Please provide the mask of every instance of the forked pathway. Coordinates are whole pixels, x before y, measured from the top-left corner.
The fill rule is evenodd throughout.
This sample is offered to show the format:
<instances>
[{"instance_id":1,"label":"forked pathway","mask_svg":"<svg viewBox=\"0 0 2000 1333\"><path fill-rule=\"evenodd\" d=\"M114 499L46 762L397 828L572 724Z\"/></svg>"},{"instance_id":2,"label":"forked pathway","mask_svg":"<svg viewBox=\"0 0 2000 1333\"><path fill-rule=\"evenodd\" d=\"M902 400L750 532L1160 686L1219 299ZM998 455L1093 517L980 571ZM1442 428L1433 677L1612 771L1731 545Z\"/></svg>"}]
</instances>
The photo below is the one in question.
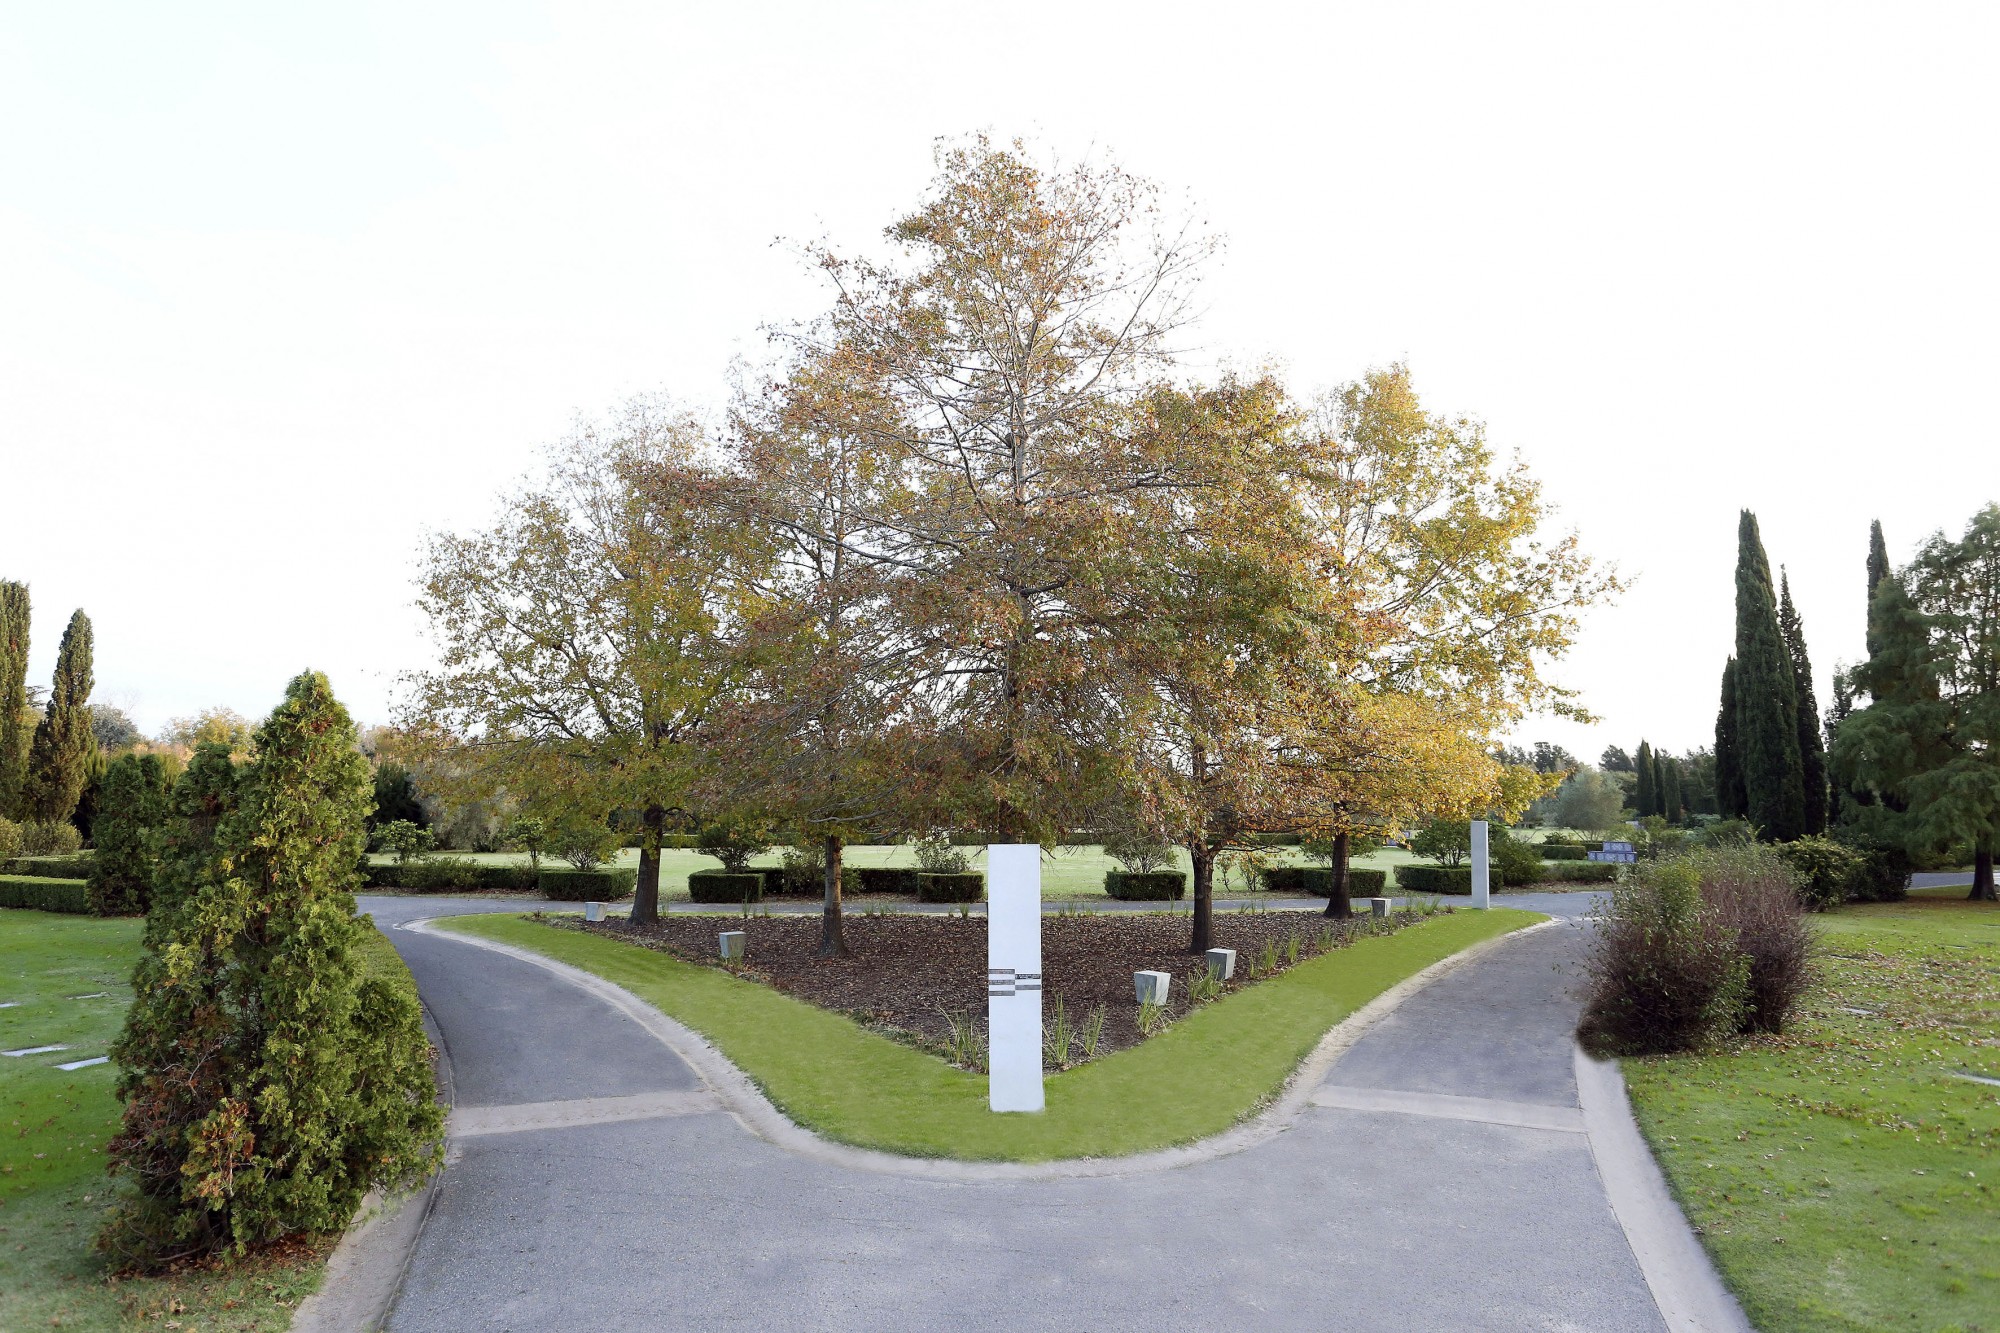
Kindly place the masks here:
<instances>
[{"instance_id":1,"label":"forked pathway","mask_svg":"<svg viewBox=\"0 0 2000 1333\"><path fill-rule=\"evenodd\" d=\"M394 930L450 1056L456 1105L451 1155L390 1319L392 1330L694 1329L933 1330L1228 1326L1360 1330L1656 1330L1668 1327L1609 1199L1579 1107L1571 1034L1577 926L1568 924L1511 940L1414 994L1342 1056L1289 1130L1246 1150L1170 1170L1082 1178L956 1181L855 1169L791 1152L745 1130L692 1070L640 1024L542 967L437 935ZM383 924L438 912L437 903L372 901Z\"/></svg>"}]
</instances>

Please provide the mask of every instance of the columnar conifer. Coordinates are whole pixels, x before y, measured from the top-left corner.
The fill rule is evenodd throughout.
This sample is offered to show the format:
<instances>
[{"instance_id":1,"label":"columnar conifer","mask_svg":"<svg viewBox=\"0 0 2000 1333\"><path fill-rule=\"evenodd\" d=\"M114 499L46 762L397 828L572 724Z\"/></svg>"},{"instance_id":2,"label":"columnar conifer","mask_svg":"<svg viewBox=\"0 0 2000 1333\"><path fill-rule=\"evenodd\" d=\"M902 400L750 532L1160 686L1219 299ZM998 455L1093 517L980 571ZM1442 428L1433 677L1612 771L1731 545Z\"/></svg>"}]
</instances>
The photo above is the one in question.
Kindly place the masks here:
<instances>
[{"instance_id":1,"label":"columnar conifer","mask_svg":"<svg viewBox=\"0 0 2000 1333\"><path fill-rule=\"evenodd\" d=\"M1748 807L1744 785L1740 747L1739 706L1736 659L1732 655L1727 661L1722 678L1719 708L1716 725L1715 759L1716 763L1716 794L1718 813L1724 819L1747 819Z\"/></svg>"},{"instance_id":2,"label":"columnar conifer","mask_svg":"<svg viewBox=\"0 0 2000 1333\"><path fill-rule=\"evenodd\" d=\"M30 600L27 586L12 582L0 582L0 818L16 819L23 814L22 801L30 728L27 717L26 675L28 664L30 621Z\"/></svg>"},{"instance_id":3,"label":"columnar conifer","mask_svg":"<svg viewBox=\"0 0 2000 1333\"><path fill-rule=\"evenodd\" d=\"M1637 779L1635 794L1635 812L1641 819L1658 813L1657 771L1654 754L1649 742L1642 740L1635 756Z\"/></svg>"},{"instance_id":4,"label":"columnar conifer","mask_svg":"<svg viewBox=\"0 0 2000 1333\"><path fill-rule=\"evenodd\" d=\"M73 614L60 644L50 697L43 717L35 729L28 756L24 809L34 819L52 823L66 822L75 810L87 776L88 757L96 745L88 702L93 683L93 634L89 618L80 609Z\"/></svg>"},{"instance_id":5,"label":"columnar conifer","mask_svg":"<svg viewBox=\"0 0 2000 1333\"><path fill-rule=\"evenodd\" d=\"M106 768L93 823L94 856L91 863L88 900L91 911L100 915L144 914L151 901L155 849L150 845L159 826L167 820L170 788L166 768L157 754L125 754Z\"/></svg>"},{"instance_id":6,"label":"columnar conifer","mask_svg":"<svg viewBox=\"0 0 2000 1333\"><path fill-rule=\"evenodd\" d=\"M1768 839L1791 841L1805 832L1805 794L1798 731L1798 705L1795 676L1778 617L1777 601L1755 515L1747 510L1741 511L1736 589L1736 651L1739 753L1750 820Z\"/></svg>"},{"instance_id":7,"label":"columnar conifer","mask_svg":"<svg viewBox=\"0 0 2000 1333\"><path fill-rule=\"evenodd\" d=\"M1816 835L1825 831L1828 823L1828 791L1826 755L1802 621L1791 598L1788 576L1781 568L1779 622L1793 671L1804 815L1803 832Z\"/></svg>"},{"instance_id":8,"label":"columnar conifer","mask_svg":"<svg viewBox=\"0 0 2000 1333\"><path fill-rule=\"evenodd\" d=\"M138 1189L106 1229L103 1244L132 1266L153 1267L181 1256L245 1247L295 1233L341 1229L368 1188L408 1181L434 1166L440 1119L418 1008L403 990L367 972L358 950L370 925L356 916L352 895L372 794L367 762L356 748L354 727L322 675L308 672L291 682L286 698L257 733L257 760L234 782L222 747L204 746L174 794L174 820L162 840L163 859L132 1011L117 1049L125 1126L111 1147L113 1167L130 1173Z\"/></svg>"},{"instance_id":9,"label":"columnar conifer","mask_svg":"<svg viewBox=\"0 0 2000 1333\"><path fill-rule=\"evenodd\" d=\"M1871 521L1869 550L1866 567L1866 607L1869 652L1874 652L1874 600L1884 580L1890 577L1891 570L1880 520Z\"/></svg>"}]
</instances>

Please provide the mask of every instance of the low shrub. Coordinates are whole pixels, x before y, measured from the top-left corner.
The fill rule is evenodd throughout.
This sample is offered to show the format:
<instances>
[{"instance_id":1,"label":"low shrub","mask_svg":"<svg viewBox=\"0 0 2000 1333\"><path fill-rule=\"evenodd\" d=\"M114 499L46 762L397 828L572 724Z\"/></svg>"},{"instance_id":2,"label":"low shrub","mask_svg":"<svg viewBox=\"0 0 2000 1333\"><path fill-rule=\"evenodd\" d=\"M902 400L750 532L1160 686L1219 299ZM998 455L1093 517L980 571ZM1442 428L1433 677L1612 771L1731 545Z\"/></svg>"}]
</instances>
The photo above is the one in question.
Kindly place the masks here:
<instances>
[{"instance_id":1,"label":"low shrub","mask_svg":"<svg viewBox=\"0 0 2000 1333\"><path fill-rule=\"evenodd\" d=\"M1553 838L1541 844L1540 851L1541 858L1548 861L1588 861L1589 851L1580 844L1555 841Z\"/></svg>"},{"instance_id":2,"label":"low shrub","mask_svg":"<svg viewBox=\"0 0 2000 1333\"><path fill-rule=\"evenodd\" d=\"M1576 834L1560 831L1553 831L1546 835L1541 844L1546 859L1558 859L1549 855L1546 849L1553 847L1582 847L1582 841Z\"/></svg>"},{"instance_id":3,"label":"low shrub","mask_svg":"<svg viewBox=\"0 0 2000 1333\"><path fill-rule=\"evenodd\" d=\"M1699 876L1703 898L1722 923L1735 933L1735 948L1749 961L1745 996L1737 1027L1742 1032L1781 1033L1802 994L1812 982L1816 968L1817 936L1807 919L1798 877L1783 849L1747 844L1695 853L1687 859Z\"/></svg>"},{"instance_id":4,"label":"low shrub","mask_svg":"<svg viewBox=\"0 0 2000 1333\"><path fill-rule=\"evenodd\" d=\"M920 871L914 868L894 867L861 867L855 869L857 891L862 893L881 894L915 897L918 893ZM846 884L844 879L842 892L846 892Z\"/></svg>"},{"instance_id":5,"label":"low shrub","mask_svg":"<svg viewBox=\"0 0 2000 1333\"><path fill-rule=\"evenodd\" d=\"M404 863L372 864L363 870L365 887L421 892L497 890L532 891L538 887L538 871L526 866L484 864L460 857L424 857Z\"/></svg>"},{"instance_id":6,"label":"low shrub","mask_svg":"<svg viewBox=\"0 0 2000 1333\"><path fill-rule=\"evenodd\" d=\"M1586 852L1597 851L1602 851L1605 845L1603 840L1585 840L1580 844Z\"/></svg>"},{"instance_id":7,"label":"low shrub","mask_svg":"<svg viewBox=\"0 0 2000 1333\"><path fill-rule=\"evenodd\" d=\"M1450 867L1426 865L1403 865L1395 868L1395 877L1398 887L1409 891L1449 895L1467 896L1471 895L1472 871L1468 866Z\"/></svg>"},{"instance_id":8,"label":"low shrub","mask_svg":"<svg viewBox=\"0 0 2000 1333\"><path fill-rule=\"evenodd\" d=\"M688 888L691 900L698 903L721 904L736 904L761 901L766 883L766 876L758 872L748 871L737 873L724 870L706 870L689 873Z\"/></svg>"},{"instance_id":9,"label":"low shrub","mask_svg":"<svg viewBox=\"0 0 2000 1333\"><path fill-rule=\"evenodd\" d=\"M3 866L19 854L21 849L21 831L20 826L4 817L0 817L0 866Z\"/></svg>"},{"instance_id":10,"label":"low shrub","mask_svg":"<svg viewBox=\"0 0 2000 1333\"><path fill-rule=\"evenodd\" d=\"M0 908L20 908L72 914L86 914L89 910L87 882L82 880L19 875L0 875Z\"/></svg>"},{"instance_id":11,"label":"low shrub","mask_svg":"<svg viewBox=\"0 0 2000 1333\"><path fill-rule=\"evenodd\" d=\"M1738 1028L1748 986L1749 962L1736 948L1736 931L1702 897L1699 869L1687 859L1641 864L1599 913L1586 960L1588 988L1578 1035L1598 1053L1628 1055L1664 1054L1697 1049Z\"/></svg>"},{"instance_id":12,"label":"low shrub","mask_svg":"<svg viewBox=\"0 0 2000 1333\"><path fill-rule=\"evenodd\" d=\"M1310 892L1308 885L1309 877L1315 874L1330 876L1329 871L1303 866L1264 866L1257 872L1263 888L1266 892L1284 893L1302 896Z\"/></svg>"},{"instance_id":13,"label":"low shrub","mask_svg":"<svg viewBox=\"0 0 2000 1333\"><path fill-rule=\"evenodd\" d=\"M1114 899L1130 901L1156 901L1177 900L1187 896L1188 876L1181 871L1106 871L1104 885L1106 895Z\"/></svg>"},{"instance_id":14,"label":"low shrub","mask_svg":"<svg viewBox=\"0 0 2000 1333\"><path fill-rule=\"evenodd\" d=\"M1263 885L1267 891L1283 892L1303 896L1331 897L1333 872L1328 867L1288 867L1267 867L1261 872ZM1350 897L1382 897L1387 885L1387 871L1350 867L1348 873L1348 891Z\"/></svg>"},{"instance_id":15,"label":"low shrub","mask_svg":"<svg viewBox=\"0 0 2000 1333\"><path fill-rule=\"evenodd\" d=\"M20 825L20 854L25 857L51 857L75 854L82 848L82 838L78 828L66 821L47 822L31 821Z\"/></svg>"},{"instance_id":16,"label":"low shrub","mask_svg":"<svg viewBox=\"0 0 2000 1333\"><path fill-rule=\"evenodd\" d=\"M1804 837L1775 849L1795 874L1799 899L1813 911L1829 910L1847 900L1852 886L1864 867L1864 858L1853 849L1825 837Z\"/></svg>"},{"instance_id":17,"label":"low shrub","mask_svg":"<svg viewBox=\"0 0 2000 1333\"><path fill-rule=\"evenodd\" d=\"M1512 837L1506 829L1495 828L1491 832L1489 844L1493 885L1518 887L1533 884L1541 878L1543 861L1539 850L1534 844Z\"/></svg>"},{"instance_id":18,"label":"low shrub","mask_svg":"<svg viewBox=\"0 0 2000 1333\"><path fill-rule=\"evenodd\" d=\"M1541 865L1537 882L1554 883L1608 883L1616 881L1619 867L1613 863L1563 861L1559 862L1545 862Z\"/></svg>"},{"instance_id":19,"label":"low shrub","mask_svg":"<svg viewBox=\"0 0 2000 1333\"><path fill-rule=\"evenodd\" d=\"M1388 874L1386 870L1350 868L1348 873L1350 897L1383 897L1387 888ZM1329 894L1331 872L1329 872Z\"/></svg>"},{"instance_id":20,"label":"low shrub","mask_svg":"<svg viewBox=\"0 0 2000 1333\"><path fill-rule=\"evenodd\" d=\"M43 878L70 879L88 879L92 858L87 854L76 855L51 857L31 856L19 856L0 866L0 870L13 875Z\"/></svg>"},{"instance_id":21,"label":"low shrub","mask_svg":"<svg viewBox=\"0 0 2000 1333\"><path fill-rule=\"evenodd\" d=\"M588 871L544 868L540 873L538 886L545 897L553 901L577 902L588 901L617 901L631 896L635 892L637 873L634 868L602 868Z\"/></svg>"},{"instance_id":22,"label":"low shrub","mask_svg":"<svg viewBox=\"0 0 2000 1333\"><path fill-rule=\"evenodd\" d=\"M1859 863L1848 884L1848 897L1861 902L1904 901L1913 867L1909 853L1900 847L1880 846L1861 846L1854 849L1859 857Z\"/></svg>"},{"instance_id":23,"label":"low shrub","mask_svg":"<svg viewBox=\"0 0 2000 1333\"><path fill-rule=\"evenodd\" d=\"M936 903L978 902L984 897L985 883L983 874L975 872L961 873L923 873L919 875L917 897L919 902Z\"/></svg>"}]
</instances>

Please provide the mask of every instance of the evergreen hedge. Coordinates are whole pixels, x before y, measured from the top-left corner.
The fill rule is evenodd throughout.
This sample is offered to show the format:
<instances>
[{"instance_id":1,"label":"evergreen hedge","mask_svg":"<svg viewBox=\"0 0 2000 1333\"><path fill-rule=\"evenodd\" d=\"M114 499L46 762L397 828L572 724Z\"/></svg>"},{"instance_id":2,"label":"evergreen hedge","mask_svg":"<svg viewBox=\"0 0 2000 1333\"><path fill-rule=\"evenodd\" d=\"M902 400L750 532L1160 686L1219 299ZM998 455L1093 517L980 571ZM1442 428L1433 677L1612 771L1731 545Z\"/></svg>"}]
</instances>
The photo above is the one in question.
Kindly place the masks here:
<instances>
[{"instance_id":1,"label":"evergreen hedge","mask_svg":"<svg viewBox=\"0 0 2000 1333\"><path fill-rule=\"evenodd\" d=\"M726 870L704 870L690 873L687 882L691 900L698 903L721 904L737 904L760 901L767 881L765 875L759 872L734 873Z\"/></svg>"},{"instance_id":2,"label":"evergreen hedge","mask_svg":"<svg viewBox=\"0 0 2000 1333\"><path fill-rule=\"evenodd\" d=\"M1544 864L1539 877L1539 882L1558 883L1606 883L1615 881L1619 867L1615 863L1562 861Z\"/></svg>"},{"instance_id":3,"label":"evergreen hedge","mask_svg":"<svg viewBox=\"0 0 2000 1333\"><path fill-rule=\"evenodd\" d=\"M863 867L856 870L858 892L866 893L890 894L915 898L919 890L920 871L914 868L896 867Z\"/></svg>"},{"instance_id":4,"label":"evergreen hedge","mask_svg":"<svg viewBox=\"0 0 2000 1333\"><path fill-rule=\"evenodd\" d=\"M401 863L372 863L363 869L364 887L419 892L446 892L456 890L507 890L530 891L538 887L538 872L526 866L484 864L458 857L428 857Z\"/></svg>"},{"instance_id":5,"label":"evergreen hedge","mask_svg":"<svg viewBox=\"0 0 2000 1333\"><path fill-rule=\"evenodd\" d=\"M919 873L917 900L929 903L950 903L979 901L984 898L985 883L983 874L975 872L961 874Z\"/></svg>"},{"instance_id":6,"label":"evergreen hedge","mask_svg":"<svg viewBox=\"0 0 2000 1333\"><path fill-rule=\"evenodd\" d=\"M14 875L0 875L0 908L20 908L71 914L84 914L89 911L87 883L83 880Z\"/></svg>"},{"instance_id":7,"label":"evergreen hedge","mask_svg":"<svg viewBox=\"0 0 2000 1333\"><path fill-rule=\"evenodd\" d=\"M1104 892L1113 899L1132 901L1154 901L1177 900L1187 896L1187 874L1179 871L1139 872L1129 871L1107 871L1104 880Z\"/></svg>"},{"instance_id":8,"label":"evergreen hedge","mask_svg":"<svg viewBox=\"0 0 2000 1333\"><path fill-rule=\"evenodd\" d=\"M1546 861L1588 861L1588 851L1585 847L1560 844L1544 843L1540 849L1540 856Z\"/></svg>"},{"instance_id":9,"label":"evergreen hedge","mask_svg":"<svg viewBox=\"0 0 2000 1333\"><path fill-rule=\"evenodd\" d=\"M52 857L29 856L17 857L1 866L0 870L12 875L42 878L88 879L92 858L86 854Z\"/></svg>"},{"instance_id":10,"label":"evergreen hedge","mask_svg":"<svg viewBox=\"0 0 2000 1333\"><path fill-rule=\"evenodd\" d=\"M1404 865L1396 868L1395 875L1398 886L1409 891L1449 895L1467 896L1471 895L1472 869L1468 866L1451 867L1426 865Z\"/></svg>"},{"instance_id":11,"label":"evergreen hedge","mask_svg":"<svg viewBox=\"0 0 2000 1333\"><path fill-rule=\"evenodd\" d=\"M545 868L540 873L538 886L545 897L553 901L577 902L621 900L635 893L637 872L635 868L601 868L589 871Z\"/></svg>"},{"instance_id":12,"label":"evergreen hedge","mask_svg":"<svg viewBox=\"0 0 2000 1333\"><path fill-rule=\"evenodd\" d=\"M1331 897L1332 873L1330 868L1291 866L1266 868L1261 875L1266 891L1291 893L1301 896ZM1349 867L1348 876L1349 897L1381 897L1387 883L1387 871Z\"/></svg>"}]
</instances>

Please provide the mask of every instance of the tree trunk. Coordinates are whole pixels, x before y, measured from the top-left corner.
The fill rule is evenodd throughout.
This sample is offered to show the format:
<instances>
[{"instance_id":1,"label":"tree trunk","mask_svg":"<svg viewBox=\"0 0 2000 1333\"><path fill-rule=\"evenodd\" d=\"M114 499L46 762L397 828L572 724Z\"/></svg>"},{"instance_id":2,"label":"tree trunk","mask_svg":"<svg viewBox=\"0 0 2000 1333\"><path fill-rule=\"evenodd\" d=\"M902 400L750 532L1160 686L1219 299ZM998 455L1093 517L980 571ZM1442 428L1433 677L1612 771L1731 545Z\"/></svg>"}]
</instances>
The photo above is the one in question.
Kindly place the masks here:
<instances>
[{"instance_id":1,"label":"tree trunk","mask_svg":"<svg viewBox=\"0 0 2000 1333\"><path fill-rule=\"evenodd\" d=\"M653 924L658 921L660 858L661 839L665 815L664 807L649 804L643 814L641 851L634 902L629 921L635 925Z\"/></svg>"},{"instance_id":2,"label":"tree trunk","mask_svg":"<svg viewBox=\"0 0 2000 1333\"><path fill-rule=\"evenodd\" d=\"M1191 936L1189 948L1190 953L1202 954L1212 947L1213 875L1215 852L1205 845L1197 843L1190 846L1193 874L1193 891Z\"/></svg>"},{"instance_id":3,"label":"tree trunk","mask_svg":"<svg viewBox=\"0 0 2000 1333\"><path fill-rule=\"evenodd\" d=\"M1975 855L1974 875L1969 900L1997 901L1994 870L1994 851L1989 848L1980 848Z\"/></svg>"},{"instance_id":4,"label":"tree trunk","mask_svg":"<svg viewBox=\"0 0 2000 1333\"><path fill-rule=\"evenodd\" d=\"M821 940L817 951L818 957L847 957L850 951L844 936L842 911L841 876L843 859L844 839L831 833L825 837L825 877Z\"/></svg>"},{"instance_id":5,"label":"tree trunk","mask_svg":"<svg viewBox=\"0 0 2000 1333\"><path fill-rule=\"evenodd\" d=\"M1331 918L1349 918L1352 914L1349 886L1349 853L1350 837L1348 831L1342 830L1335 835L1330 878L1329 901L1324 914Z\"/></svg>"}]
</instances>

